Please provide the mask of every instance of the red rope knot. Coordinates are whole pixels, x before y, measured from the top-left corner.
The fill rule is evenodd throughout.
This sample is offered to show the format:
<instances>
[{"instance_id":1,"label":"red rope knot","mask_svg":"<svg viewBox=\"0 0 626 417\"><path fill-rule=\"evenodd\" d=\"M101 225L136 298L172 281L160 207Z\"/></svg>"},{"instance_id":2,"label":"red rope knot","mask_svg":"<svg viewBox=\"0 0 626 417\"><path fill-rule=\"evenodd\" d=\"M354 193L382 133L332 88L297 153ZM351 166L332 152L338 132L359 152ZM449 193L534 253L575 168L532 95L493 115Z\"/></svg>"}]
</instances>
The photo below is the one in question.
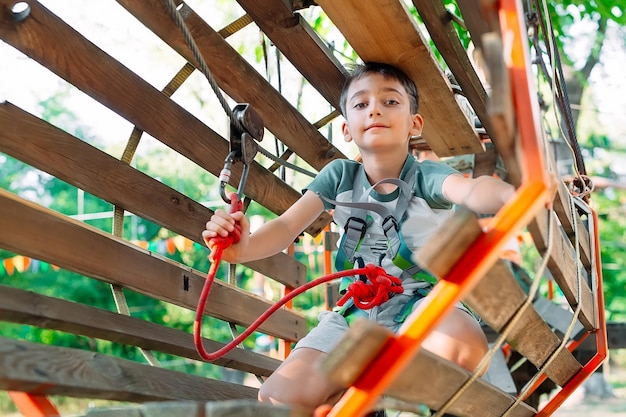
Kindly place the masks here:
<instances>
[{"instance_id":1,"label":"red rope knot","mask_svg":"<svg viewBox=\"0 0 626 417\"><path fill-rule=\"evenodd\" d=\"M370 309L385 302L390 298L390 294L397 294L403 292L402 281L397 277L387 274L384 268L369 264L365 267L367 270L365 274L369 282L358 280L352 283L348 286L345 294L337 303L338 306L342 306L352 297L354 305L361 309L365 310Z\"/></svg>"}]
</instances>

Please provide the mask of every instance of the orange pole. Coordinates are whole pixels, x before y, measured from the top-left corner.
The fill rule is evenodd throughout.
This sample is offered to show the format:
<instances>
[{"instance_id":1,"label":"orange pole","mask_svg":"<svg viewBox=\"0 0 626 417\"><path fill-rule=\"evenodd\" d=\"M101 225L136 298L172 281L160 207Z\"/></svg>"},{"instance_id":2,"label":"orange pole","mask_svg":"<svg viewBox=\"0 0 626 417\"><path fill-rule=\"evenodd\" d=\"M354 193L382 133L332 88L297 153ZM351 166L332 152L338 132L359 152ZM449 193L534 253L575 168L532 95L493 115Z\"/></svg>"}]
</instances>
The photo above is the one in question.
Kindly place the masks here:
<instances>
[{"instance_id":1,"label":"orange pole","mask_svg":"<svg viewBox=\"0 0 626 417\"><path fill-rule=\"evenodd\" d=\"M19 412L26 417L55 417L60 416L59 412L46 396L24 392L14 391L8 391L8 394L15 404Z\"/></svg>"},{"instance_id":2,"label":"orange pole","mask_svg":"<svg viewBox=\"0 0 626 417\"><path fill-rule=\"evenodd\" d=\"M292 350L291 346L291 342L280 338L278 349L278 355L283 361L288 357ZM287 249L287 254L293 257L295 253L295 247L293 242ZM287 296L293 289L286 286L283 286L282 297ZM293 306L293 301L289 300L285 305L286 308L291 309Z\"/></svg>"},{"instance_id":3,"label":"orange pole","mask_svg":"<svg viewBox=\"0 0 626 417\"><path fill-rule=\"evenodd\" d=\"M513 199L503 206L488 224L487 228L465 252L446 276L442 277L431 293L430 300L421 304L409 318L397 336L391 338L380 353L327 415L333 417L346 417L361 416L373 408L377 399L417 353L423 341L442 319L447 312L468 292L497 260L500 248L519 230L527 225L539 209L544 206L549 196L549 182L541 146L540 115L530 69L523 8L518 0L503 0L500 4L500 18L504 39L509 42L505 47L505 51L510 51L510 56L504 56L509 70L521 150L522 182Z\"/></svg>"}]
</instances>

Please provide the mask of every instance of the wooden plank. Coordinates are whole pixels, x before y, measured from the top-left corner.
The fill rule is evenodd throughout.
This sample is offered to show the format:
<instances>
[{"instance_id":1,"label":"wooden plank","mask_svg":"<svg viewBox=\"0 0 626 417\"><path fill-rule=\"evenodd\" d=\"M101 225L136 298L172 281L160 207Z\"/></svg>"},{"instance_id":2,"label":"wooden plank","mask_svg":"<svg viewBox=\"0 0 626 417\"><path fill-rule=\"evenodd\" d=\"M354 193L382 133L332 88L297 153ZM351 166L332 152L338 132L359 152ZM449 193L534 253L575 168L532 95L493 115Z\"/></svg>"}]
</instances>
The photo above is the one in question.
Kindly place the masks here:
<instances>
[{"instance_id":1,"label":"wooden plank","mask_svg":"<svg viewBox=\"0 0 626 417\"><path fill-rule=\"evenodd\" d=\"M205 59L210 70L222 89L236 101L250 103L263 118L266 128L314 168L319 170L333 159L346 157L335 147L250 65L227 42L187 5L183 3L179 11L191 33L203 57L219 57L219 59ZM158 0L117 0L120 4L157 35L190 62L195 62L180 31L172 19L162 1Z\"/></svg>"},{"instance_id":2,"label":"wooden plank","mask_svg":"<svg viewBox=\"0 0 626 417\"><path fill-rule=\"evenodd\" d=\"M420 113L424 116L425 122L423 136L435 153L440 157L482 152L483 148L476 132L457 102L450 85L432 54L430 48L420 32L415 21L399 0L381 0L376 3L376 7L364 7L360 0L345 0L340 2L331 0L319 0L319 4L358 54L365 61L380 61L393 64L403 69L417 83L420 93Z\"/></svg>"},{"instance_id":3,"label":"wooden plank","mask_svg":"<svg viewBox=\"0 0 626 417\"><path fill-rule=\"evenodd\" d=\"M308 24L299 13L294 13L291 6L283 0L268 0L261 2L253 0L236 0L271 41L326 100L337 109L340 109L340 92L345 79L343 67L313 29Z\"/></svg>"},{"instance_id":4,"label":"wooden plank","mask_svg":"<svg viewBox=\"0 0 626 417\"><path fill-rule=\"evenodd\" d=\"M563 306L556 304L555 302L541 296L538 296L533 302L533 306L537 312L551 328L552 327L560 336L565 334L572 321L573 314L570 310L566 310ZM576 320L569 339L577 339L583 333L584 328L580 322Z\"/></svg>"},{"instance_id":5,"label":"wooden plank","mask_svg":"<svg viewBox=\"0 0 626 417\"><path fill-rule=\"evenodd\" d=\"M578 318L587 330L593 330L597 328L597 312L593 295L586 281L581 278L581 299L578 301L578 288L576 274L575 251L570 242L557 226L558 222L554 218L555 226L551 238L552 249L549 255L548 266L549 270L573 309L580 303L582 308ZM548 247L549 216L550 212L544 209L539 211L533 220L529 223L528 228L537 249L543 255Z\"/></svg>"},{"instance_id":6,"label":"wooden plank","mask_svg":"<svg viewBox=\"0 0 626 417\"><path fill-rule=\"evenodd\" d=\"M189 400L206 401L236 399L255 399L257 394L256 388L214 380L141 364L89 351L49 346L4 338L0 338L0 389L22 391L45 395L55 395L137 402L164 400Z\"/></svg>"},{"instance_id":7,"label":"wooden plank","mask_svg":"<svg viewBox=\"0 0 626 417\"><path fill-rule=\"evenodd\" d=\"M493 130L487 108L488 97L484 87L474 68L453 24L444 5L441 0L412 0L428 31L433 42L448 66L462 90L463 94L468 100L477 116L480 120L488 135L492 136Z\"/></svg>"},{"instance_id":8,"label":"wooden plank","mask_svg":"<svg viewBox=\"0 0 626 417\"><path fill-rule=\"evenodd\" d=\"M564 183L560 182L554 202L554 209L565 232L570 240L572 245L576 245L576 233L578 233L578 241L581 259L587 271L591 271L592 260L591 239L588 229L583 223L579 215L572 216L572 206L575 205L571 195ZM577 210L574 206L574 212L577 213ZM576 228L575 231L574 224Z\"/></svg>"},{"instance_id":9,"label":"wooden plank","mask_svg":"<svg viewBox=\"0 0 626 417\"><path fill-rule=\"evenodd\" d=\"M503 261L498 261L494 266L479 282L472 290L465 300L472 309L493 329L500 333L507 326L514 315L524 303L527 298L510 270ZM524 356L537 367L541 367L559 346L561 342L548 325L535 310L531 304L524 311L515 324L510 330L506 339L512 348ZM550 379L562 386L582 368L568 350L560 350L557 359L552 362L545 372Z\"/></svg>"},{"instance_id":10,"label":"wooden plank","mask_svg":"<svg viewBox=\"0 0 626 417\"><path fill-rule=\"evenodd\" d=\"M437 411L446 402L471 375L471 373L432 353L422 349L411 362L392 383L385 395L408 402L424 404ZM377 353L392 334L386 328L367 320L358 320L350 329L339 344L321 364L322 370L334 381L344 386L349 386L355 381L362 369L369 365L369 359ZM500 417L516 399L479 378L453 403L448 412L455 415L463 416ZM521 417L534 416L536 411L522 402L511 412L510 416ZM425 378L419 376L427 376L427 383Z\"/></svg>"},{"instance_id":11,"label":"wooden plank","mask_svg":"<svg viewBox=\"0 0 626 417\"><path fill-rule=\"evenodd\" d=\"M204 245L201 233L213 212L190 198L86 143L6 102L0 104L0 125L12 127L0 130L0 150L26 163L50 174L91 194L163 226L172 231ZM296 287L306 282L306 267L291 256L281 253L273 257L243 264L290 287Z\"/></svg>"},{"instance_id":12,"label":"wooden plank","mask_svg":"<svg viewBox=\"0 0 626 417\"><path fill-rule=\"evenodd\" d=\"M224 401L214 401L206 403L199 402L179 401L150 402L139 406L110 408L90 408L83 417L234 417L312 417L312 411L281 405L275 405L248 400L228 400Z\"/></svg>"},{"instance_id":13,"label":"wooden plank","mask_svg":"<svg viewBox=\"0 0 626 417\"><path fill-rule=\"evenodd\" d=\"M14 2L1 0L3 7L0 16L0 38L48 68L55 73L131 122L141 130L150 134L197 164L218 176L224 164L224 159L229 151L228 142L183 108L98 48L37 2L30 5L30 16L26 19L17 23L11 16L9 11ZM282 213L299 197L299 193L281 183L257 163L253 162L250 168L250 173L244 193L276 213ZM316 151L332 153L329 143L320 135L321 139L316 144ZM241 173L241 164L234 164L231 184L238 184ZM303 158L309 160L318 169L331 159L325 154L323 160L313 161L302 151ZM319 226L317 232L331 219L327 217ZM305 142L303 131L297 130L301 135L297 139ZM339 153L332 157L341 157Z\"/></svg>"},{"instance_id":14,"label":"wooden plank","mask_svg":"<svg viewBox=\"0 0 626 417\"><path fill-rule=\"evenodd\" d=\"M482 230L475 215L467 209L461 208L437 230L436 238L431 239L414 254L415 259L419 264L438 277L442 277L446 275L454 264L459 260L461 256L473 243L481 234Z\"/></svg>"},{"instance_id":15,"label":"wooden plank","mask_svg":"<svg viewBox=\"0 0 626 417\"><path fill-rule=\"evenodd\" d=\"M197 360L202 360L195 347L192 334L139 319L84 305L0 285L0 320L27 324L43 328L58 330L142 348ZM281 362L245 349L235 349L212 363L262 376L269 376ZM225 345L205 338L203 342L207 352L214 352Z\"/></svg>"},{"instance_id":16,"label":"wooden plank","mask_svg":"<svg viewBox=\"0 0 626 417\"><path fill-rule=\"evenodd\" d=\"M4 190L0 190L0 244L2 248L50 263L109 283L116 284L189 309L195 310L206 278L204 274L131 244L92 227L16 197ZM268 301L245 291L216 280L210 294L205 313L218 318L247 326L257 318L271 305ZM307 325L303 315L281 308L260 327L260 331L288 340L298 340L306 333Z\"/></svg>"}]
</instances>

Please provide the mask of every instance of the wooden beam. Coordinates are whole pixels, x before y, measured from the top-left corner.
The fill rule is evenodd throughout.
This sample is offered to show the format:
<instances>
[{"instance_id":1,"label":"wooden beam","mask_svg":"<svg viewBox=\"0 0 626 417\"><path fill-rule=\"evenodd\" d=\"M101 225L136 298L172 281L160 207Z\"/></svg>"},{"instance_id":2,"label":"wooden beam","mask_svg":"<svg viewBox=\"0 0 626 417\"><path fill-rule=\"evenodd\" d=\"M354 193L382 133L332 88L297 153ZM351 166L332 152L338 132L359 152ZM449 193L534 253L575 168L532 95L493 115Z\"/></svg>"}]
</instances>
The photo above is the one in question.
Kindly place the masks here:
<instances>
[{"instance_id":1,"label":"wooden beam","mask_svg":"<svg viewBox=\"0 0 626 417\"><path fill-rule=\"evenodd\" d=\"M533 220L529 223L528 228L538 251L543 255L551 243L551 251L549 255L548 266L549 270L573 309L580 303L582 308L578 318L587 330L593 330L597 328L597 312L594 297L590 288L585 279L581 279L580 300L578 296L578 288L575 256L575 251L570 242L558 226L556 218L550 220L554 222L553 233L549 235L550 212L544 209L539 211Z\"/></svg>"},{"instance_id":2,"label":"wooden beam","mask_svg":"<svg viewBox=\"0 0 626 417\"><path fill-rule=\"evenodd\" d=\"M433 42L460 86L464 97L466 97L486 131L488 135L492 135L491 119L487 111L488 95L470 59L466 50L463 46L446 8L441 0L412 0L428 31Z\"/></svg>"},{"instance_id":3,"label":"wooden beam","mask_svg":"<svg viewBox=\"0 0 626 417\"><path fill-rule=\"evenodd\" d=\"M117 284L142 293L192 310L196 308L206 277L199 272L136 246L99 230L17 197L4 190L0 190L0 247L27 256L60 266L69 270L113 284ZM220 281L216 280L210 294L205 313L217 318L243 325L248 325L258 318L271 304L266 300ZM282 308L269 318L258 330L289 340L299 340L307 331L306 321L302 315Z\"/></svg>"},{"instance_id":4,"label":"wooden beam","mask_svg":"<svg viewBox=\"0 0 626 417\"><path fill-rule=\"evenodd\" d=\"M376 7L364 7L362 1L356 0L335 1L331 0L321 0L317 2L323 9L363 61L381 61L396 65L404 70L416 83L420 92L420 113L424 116L425 122L423 136L435 153L441 157L483 152L483 147L473 126L461 109L452 91L450 84L433 56L429 46L420 32L414 19L406 9L402 2L395 0L376 1Z\"/></svg>"},{"instance_id":5,"label":"wooden beam","mask_svg":"<svg viewBox=\"0 0 626 417\"><path fill-rule=\"evenodd\" d=\"M345 71L331 51L302 17L299 13L294 13L289 4L283 0L269 0L261 2L253 0L237 0L264 33L295 67L327 101L337 109L340 109L340 93L345 77Z\"/></svg>"},{"instance_id":6,"label":"wooden beam","mask_svg":"<svg viewBox=\"0 0 626 417\"><path fill-rule=\"evenodd\" d=\"M413 360L392 383L384 395L412 403L424 404L435 410L440 409L443 405L472 374L452 363L422 348ZM368 365L369 361L392 335L387 329L373 322L364 319L355 322L338 345L330 353L321 364L322 370L335 382L346 387L352 384L358 376ZM500 417L513 403L515 398L479 378L451 405L447 412L456 415L465 416ZM511 412L510 416L521 417L535 416L536 411L522 402Z\"/></svg>"},{"instance_id":7,"label":"wooden beam","mask_svg":"<svg viewBox=\"0 0 626 417\"><path fill-rule=\"evenodd\" d=\"M203 401L237 399L256 399L257 389L241 385L229 383L141 364L97 353L82 350L49 346L4 338L0 338L0 389L22 391L46 395L57 395L136 402L174 400L188 400Z\"/></svg>"},{"instance_id":8,"label":"wooden beam","mask_svg":"<svg viewBox=\"0 0 626 417\"><path fill-rule=\"evenodd\" d=\"M55 73L131 122L141 130L147 132L167 145L218 177L229 149L227 141L183 108L98 48L37 2L30 5L30 15L24 20L16 23L9 11L14 2L1 0L3 7L0 13L0 38L48 68ZM269 180L267 171L257 163L252 162L245 194L276 213L282 213L299 197L298 193L275 180ZM322 137L315 145L316 153L331 153L331 145ZM231 184L238 184L241 173L241 164L235 164ZM323 159L311 164L318 169L330 160L326 154ZM330 220L328 216L319 229ZM305 151L302 158L307 159ZM342 155L332 154L336 158ZM223 41L220 35L215 35Z\"/></svg>"},{"instance_id":9,"label":"wooden beam","mask_svg":"<svg viewBox=\"0 0 626 417\"><path fill-rule=\"evenodd\" d=\"M113 204L163 226L204 246L201 233L213 212L192 199L84 142L9 103L0 103L0 125L12 127L0 130L0 151L5 153ZM296 287L306 282L306 267L291 256L281 253L273 257L243 264L290 287ZM279 180L272 175L267 175L265 180L270 181Z\"/></svg>"},{"instance_id":10,"label":"wooden beam","mask_svg":"<svg viewBox=\"0 0 626 417\"><path fill-rule=\"evenodd\" d=\"M502 332L526 300L527 296L521 288L507 265L502 261L498 261L471 291L464 301L492 328L498 332ZM506 339L512 348L524 356L539 369L557 349L561 341L536 311L531 303L524 311L510 330ZM568 350L564 349L559 352L557 357L545 371L546 375L557 384L563 387L582 367Z\"/></svg>"},{"instance_id":11,"label":"wooden beam","mask_svg":"<svg viewBox=\"0 0 626 417\"><path fill-rule=\"evenodd\" d=\"M180 12L209 68L222 89L236 101L250 103L261 116L267 128L278 138L314 168L319 170L333 159L346 157L335 147L281 95L214 30L188 6L183 3ZM196 63L181 33L161 0L118 0L119 3L164 41L191 63ZM205 59L209 57L219 57L219 59Z\"/></svg>"},{"instance_id":12,"label":"wooden beam","mask_svg":"<svg viewBox=\"0 0 626 417\"><path fill-rule=\"evenodd\" d=\"M56 330L110 341L202 361L195 347L192 334L136 318L72 302L6 286L0 286L0 320L27 324L43 328ZM262 376L269 376L281 362L246 349L235 349L212 363ZM222 348L224 344L205 338L203 342L207 351L212 352Z\"/></svg>"}]
</instances>

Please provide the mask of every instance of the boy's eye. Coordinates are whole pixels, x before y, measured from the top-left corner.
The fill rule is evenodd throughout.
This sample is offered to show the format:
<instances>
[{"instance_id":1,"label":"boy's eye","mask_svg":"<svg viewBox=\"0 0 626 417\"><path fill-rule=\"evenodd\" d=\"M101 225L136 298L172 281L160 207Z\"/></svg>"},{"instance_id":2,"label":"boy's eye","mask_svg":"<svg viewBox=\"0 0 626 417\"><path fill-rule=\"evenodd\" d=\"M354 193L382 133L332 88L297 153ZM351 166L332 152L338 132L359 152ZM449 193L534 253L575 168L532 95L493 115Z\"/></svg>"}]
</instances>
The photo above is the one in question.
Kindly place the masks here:
<instances>
[{"instance_id":1,"label":"boy's eye","mask_svg":"<svg viewBox=\"0 0 626 417\"><path fill-rule=\"evenodd\" d=\"M363 102L359 102L354 105L354 108L359 109L365 108L367 105L367 104Z\"/></svg>"},{"instance_id":2,"label":"boy's eye","mask_svg":"<svg viewBox=\"0 0 626 417\"><path fill-rule=\"evenodd\" d=\"M388 105L394 105L399 104L399 101L394 99L389 99L385 101L385 104Z\"/></svg>"}]
</instances>

